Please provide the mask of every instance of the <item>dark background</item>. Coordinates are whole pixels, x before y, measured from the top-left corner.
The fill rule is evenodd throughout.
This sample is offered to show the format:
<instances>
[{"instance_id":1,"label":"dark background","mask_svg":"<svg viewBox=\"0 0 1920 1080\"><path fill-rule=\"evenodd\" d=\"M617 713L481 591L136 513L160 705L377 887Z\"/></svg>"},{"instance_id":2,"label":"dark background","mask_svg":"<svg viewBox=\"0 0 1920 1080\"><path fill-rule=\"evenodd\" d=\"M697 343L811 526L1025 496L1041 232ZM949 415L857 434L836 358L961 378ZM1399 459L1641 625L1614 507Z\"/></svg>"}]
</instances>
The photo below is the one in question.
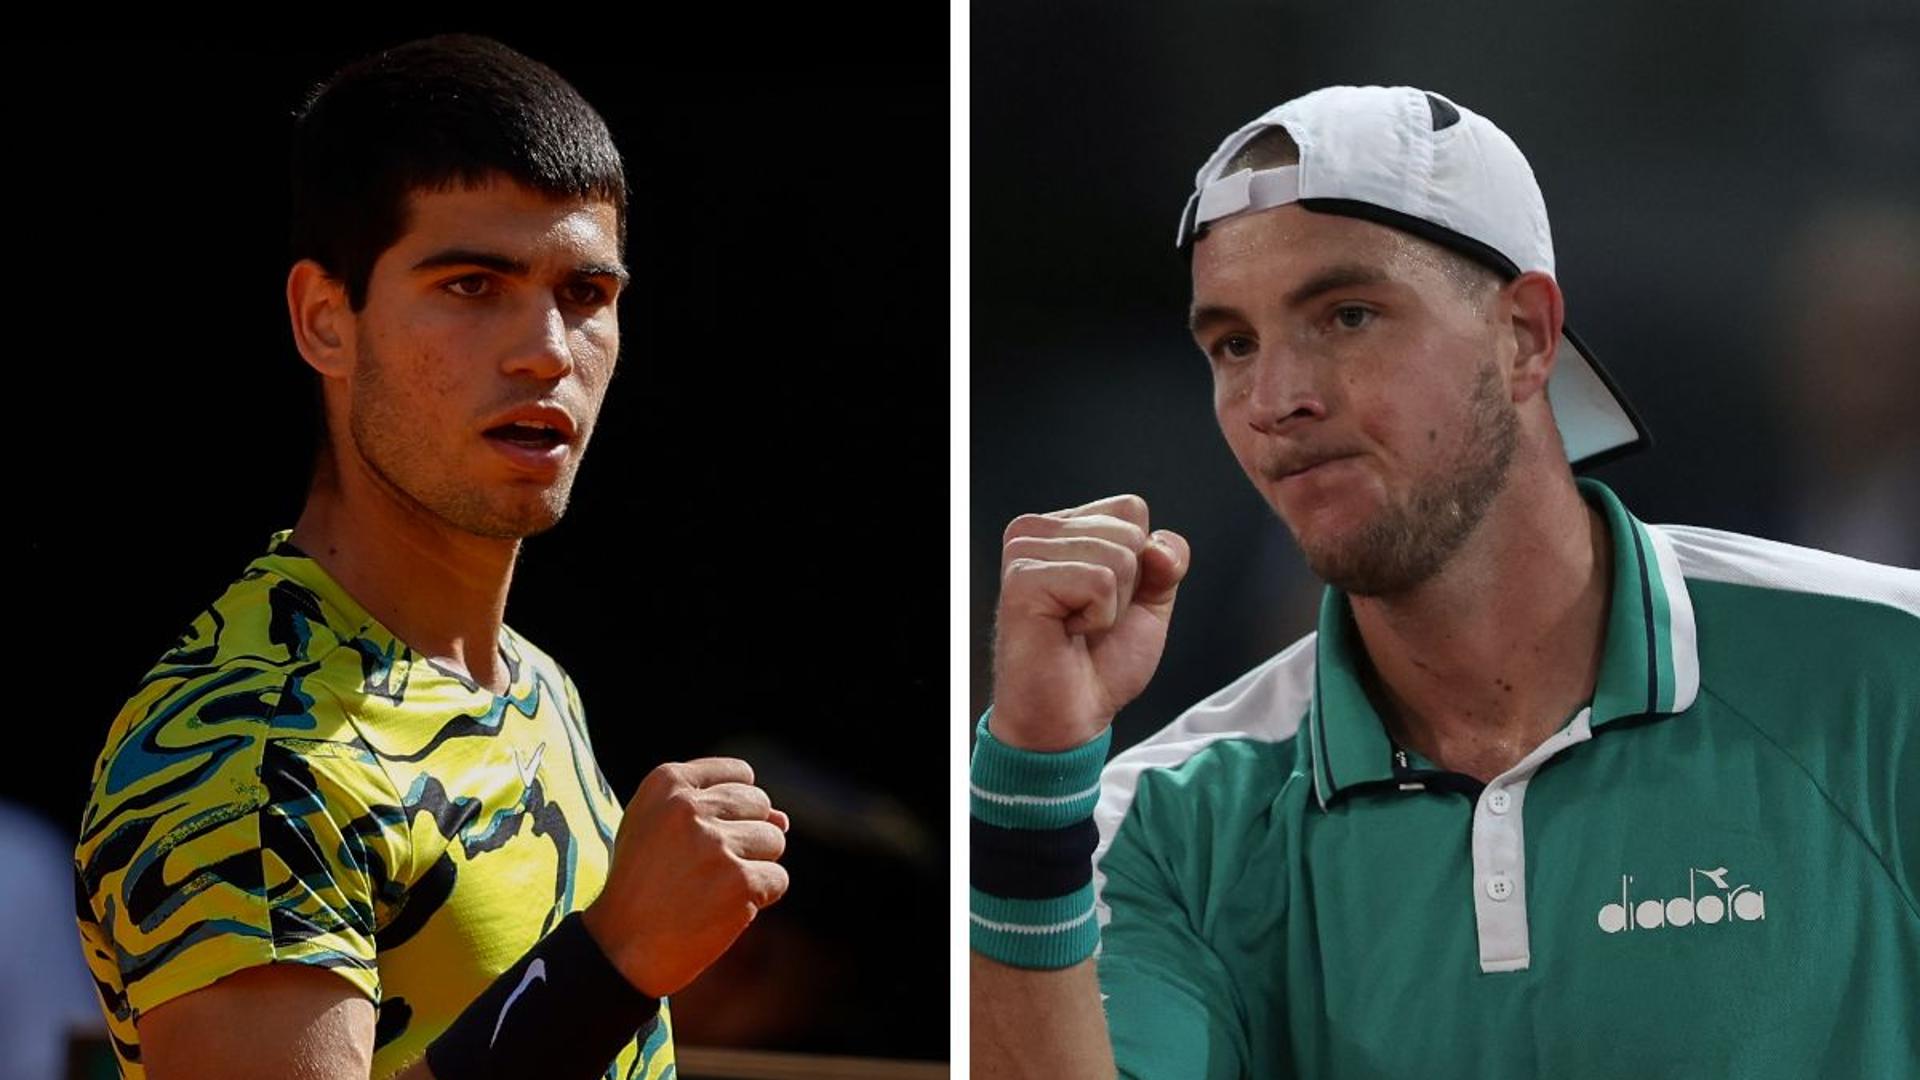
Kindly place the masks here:
<instances>
[{"instance_id":1,"label":"dark background","mask_svg":"<svg viewBox=\"0 0 1920 1080\"><path fill-rule=\"evenodd\" d=\"M67 39L14 42L9 173L27 185L10 224L18 434L13 566L26 595L13 632L30 666L14 707L16 759L0 789L72 837L108 724L145 669L300 510L312 431L307 384L285 316L286 153L292 111L306 88L356 56L424 34L456 29L491 34L561 72L604 114L626 159L632 192L627 257L635 282L622 299L623 358L563 523L524 545L506 619L567 667L580 687L604 772L624 797L656 763L713 753L745 755L791 818L791 893L675 1005L681 1041L936 1059L947 1056L945 745L938 717L948 702L941 635L899 615L903 597L944 595L944 558L873 540L882 517L947 502L947 214L939 182L948 168L945 34L922 35L911 48L869 48L876 27L837 25L819 16L741 19L716 9L636 37L570 17L550 28L383 20L377 33L144 40Z\"/></svg>"},{"instance_id":2,"label":"dark background","mask_svg":"<svg viewBox=\"0 0 1920 1080\"><path fill-rule=\"evenodd\" d=\"M1069 507L1124 490L1146 496L1156 526L1183 531L1195 549L1159 673L1116 723L1116 749L1132 744L1312 628L1320 594L1286 531L1239 472L1213 420L1209 369L1183 328L1190 285L1173 234L1196 171L1226 135L1272 106L1326 84L1409 84L1440 92L1494 120L1526 153L1546 196L1569 321L1619 380L1654 432L1654 450L1596 470L1643 520L1727 528L1913 567L1920 561L1920 31L1920 8L1903 0L1659 3L1284 3L1094 4L976 4L972 19L971 700L976 717L990 697L989 648L1002 528L1018 513Z\"/></svg>"}]
</instances>

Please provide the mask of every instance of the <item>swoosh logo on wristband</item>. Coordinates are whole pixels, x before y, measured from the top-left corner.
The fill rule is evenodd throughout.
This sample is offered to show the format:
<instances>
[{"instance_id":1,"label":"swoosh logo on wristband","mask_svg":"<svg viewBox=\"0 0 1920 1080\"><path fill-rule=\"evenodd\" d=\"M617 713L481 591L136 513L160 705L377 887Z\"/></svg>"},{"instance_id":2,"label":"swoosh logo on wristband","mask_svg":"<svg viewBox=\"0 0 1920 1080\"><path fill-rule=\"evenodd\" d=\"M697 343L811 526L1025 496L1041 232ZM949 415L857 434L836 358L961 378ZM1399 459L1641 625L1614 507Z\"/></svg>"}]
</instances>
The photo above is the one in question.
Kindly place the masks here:
<instances>
[{"instance_id":1,"label":"swoosh logo on wristband","mask_svg":"<svg viewBox=\"0 0 1920 1080\"><path fill-rule=\"evenodd\" d=\"M518 986L509 996L501 1010L492 1037L488 1043L491 1050L496 1041L508 1013L519 996L536 980L545 980L546 976L544 958L536 958L529 966Z\"/></svg>"}]
</instances>

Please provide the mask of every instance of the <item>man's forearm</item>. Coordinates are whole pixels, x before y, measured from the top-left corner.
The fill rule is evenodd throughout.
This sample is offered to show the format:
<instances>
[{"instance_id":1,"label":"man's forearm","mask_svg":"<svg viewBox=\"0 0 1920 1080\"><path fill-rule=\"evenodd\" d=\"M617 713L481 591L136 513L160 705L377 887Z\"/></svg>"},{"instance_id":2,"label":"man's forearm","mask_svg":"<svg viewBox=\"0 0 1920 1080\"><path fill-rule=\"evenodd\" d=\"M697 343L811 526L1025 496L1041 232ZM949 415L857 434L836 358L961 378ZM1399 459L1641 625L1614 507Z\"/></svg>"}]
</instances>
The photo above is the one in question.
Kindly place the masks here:
<instances>
[{"instance_id":1,"label":"man's forearm","mask_svg":"<svg viewBox=\"0 0 1920 1080\"><path fill-rule=\"evenodd\" d=\"M970 952L971 1016L970 1058L973 1075L996 1078L1043 1078L1047 1080L1112 1080L1117 1075L1093 959L1059 970L1032 970L1012 967Z\"/></svg>"}]
</instances>

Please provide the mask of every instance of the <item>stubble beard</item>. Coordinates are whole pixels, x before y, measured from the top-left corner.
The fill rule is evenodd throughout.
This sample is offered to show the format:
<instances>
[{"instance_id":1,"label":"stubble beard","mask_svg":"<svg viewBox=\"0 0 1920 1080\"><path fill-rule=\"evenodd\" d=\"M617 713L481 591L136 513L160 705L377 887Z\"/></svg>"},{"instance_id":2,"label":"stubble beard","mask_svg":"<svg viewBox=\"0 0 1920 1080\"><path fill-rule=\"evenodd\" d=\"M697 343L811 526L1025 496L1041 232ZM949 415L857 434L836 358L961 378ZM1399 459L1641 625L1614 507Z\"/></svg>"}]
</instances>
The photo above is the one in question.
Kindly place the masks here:
<instances>
[{"instance_id":1,"label":"stubble beard","mask_svg":"<svg viewBox=\"0 0 1920 1080\"><path fill-rule=\"evenodd\" d=\"M470 534L491 539L518 540L552 529L565 512L584 439L578 442L568 466L552 484L530 497L491 492L477 484L462 484L455 469L440 464L429 441L419 436L420 424L388 389L382 364L364 337L359 343L353 388L353 408L349 429L357 454L388 490L420 512Z\"/></svg>"},{"instance_id":2,"label":"stubble beard","mask_svg":"<svg viewBox=\"0 0 1920 1080\"><path fill-rule=\"evenodd\" d=\"M1352 595L1379 597L1404 593L1430 580L1453 556L1477 528L1490 504L1505 487L1519 436L1518 412L1504 392L1497 370L1490 364L1483 366L1469 401L1469 427L1456 458L1435 469L1434 481L1403 501L1393 501L1357 531L1327 544L1312 547L1294 535L1313 573L1328 584Z\"/></svg>"}]
</instances>

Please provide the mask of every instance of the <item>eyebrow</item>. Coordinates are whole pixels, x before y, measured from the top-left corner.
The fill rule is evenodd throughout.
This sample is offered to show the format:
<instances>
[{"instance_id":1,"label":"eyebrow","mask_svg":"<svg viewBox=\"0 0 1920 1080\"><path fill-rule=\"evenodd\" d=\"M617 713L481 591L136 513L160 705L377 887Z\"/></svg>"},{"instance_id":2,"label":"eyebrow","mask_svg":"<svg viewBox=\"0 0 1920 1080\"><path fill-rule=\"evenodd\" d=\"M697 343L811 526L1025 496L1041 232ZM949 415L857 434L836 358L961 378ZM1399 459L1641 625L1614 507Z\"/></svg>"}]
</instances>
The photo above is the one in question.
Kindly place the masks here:
<instances>
[{"instance_id":1,"label":"eyebrow","mask_svg":"<svg viewBox=\"0 0 1920 1080\"><path fill-rule=\"evenodd\" d=\"M531 275L532 267L526 262L491 252L458 248L443 250L427 256L414 264L411 270L418 272L461 266L477 266L510 276L526 277ZM625 267L618 264L589 263L575 266L571 272L578 277L612 277L624 288L630 282L630 276Z\"/></svg>"},{"instance_id":2,"label":"eyebrow","mask_svg":"<svg viewBox=\"0 0 1920 1080\"><path fill-rule=\"evenodd\" d=\"M1340 264L1326 268L1284 295L1283 302L1289 308L1297 307L1327 292L1350 287L1385 284L1392 280L1385 272L1375 267L1359 264ZM1195 334L1212 324L1241 317L1240 312L1229 306L1208 305L1192 307L1188 319L1188 331Z\"/></svg>"}]
</instances>

